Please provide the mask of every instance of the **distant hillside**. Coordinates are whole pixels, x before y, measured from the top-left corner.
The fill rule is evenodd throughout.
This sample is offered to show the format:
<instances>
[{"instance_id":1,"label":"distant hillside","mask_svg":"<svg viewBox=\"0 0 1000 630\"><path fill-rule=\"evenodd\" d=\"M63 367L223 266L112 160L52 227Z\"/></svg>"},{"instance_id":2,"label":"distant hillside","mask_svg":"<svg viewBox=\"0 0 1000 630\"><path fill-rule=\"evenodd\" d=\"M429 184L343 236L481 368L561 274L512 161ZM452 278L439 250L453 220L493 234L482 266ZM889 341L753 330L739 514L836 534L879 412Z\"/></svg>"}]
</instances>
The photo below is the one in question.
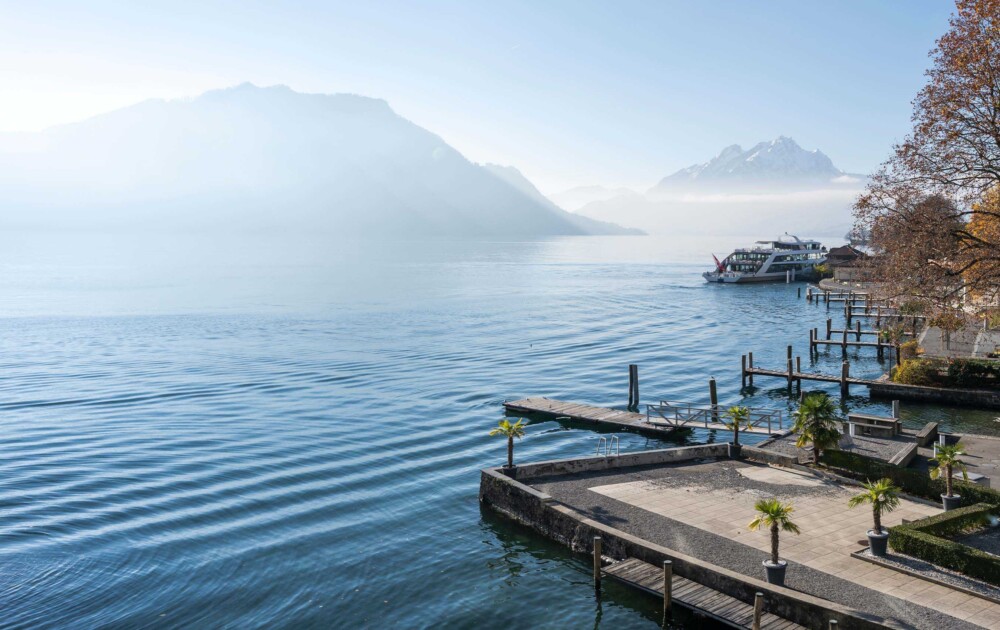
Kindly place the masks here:
<instances>
[{"instance_id":1,"label":"distant hillside","mask_svg":"<svg viewBox=\"0 0 1000 630\"><path fill-rule=\"evenodd\" d=\"M580 186L549 195L550 199L560 207L570 211L576 211L590 203L598 201L605 201L623 195L627 195L634 192L625 187L611 188L598 185L590 186Z\"/></svg>"},{"instance_id":2,"label":"distant hillside","mask_svg":"<svg viewBox=\"0 0 1000 630\"><path fill-rule=\"evenodd\" d=\"M340 235L430 237L508 237L624 233L629 230L567 213L542 197L518 172L518 182L469 161L439 137L395 114L384 101L352 95L299 94L283 86L261 88L246 84L182 101L151 100L75 124L58 127L36 134L0 134L0 215L5 226L120 227L321 230Z\"/></svg>"},{"instance_id":3,"label":"distant hillside","mask_svg":"<svg viewBox=\"0 0 1000 630\"><path fill-rule=\"evenodd\" d=\"M641 230L632 228L624 228L614 223L598 221L581 215L566 212L546 197L526 178L515 167L487 164L483 167L539 204L560 215L565 215L570 222L585 232L591 234L630 235L641 235L645 233Z\"/></svg>"}]
</instances>

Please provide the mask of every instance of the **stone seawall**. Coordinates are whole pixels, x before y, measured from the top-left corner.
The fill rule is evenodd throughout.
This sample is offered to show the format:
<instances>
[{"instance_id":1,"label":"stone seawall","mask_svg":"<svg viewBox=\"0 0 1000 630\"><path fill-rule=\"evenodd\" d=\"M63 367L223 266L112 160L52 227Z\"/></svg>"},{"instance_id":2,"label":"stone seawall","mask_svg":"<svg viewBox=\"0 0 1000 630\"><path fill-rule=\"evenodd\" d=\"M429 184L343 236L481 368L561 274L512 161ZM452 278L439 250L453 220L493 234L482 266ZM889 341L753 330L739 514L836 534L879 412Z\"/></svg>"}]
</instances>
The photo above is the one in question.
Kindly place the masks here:
<instances>
[{"instance_id":1,"label":"stone seawall","mask_svg":"<svg viewBox=\"0 0 1000 630\"><path fill-rule=\"evenodd\" d=\"M593 538L601 535L604 555L615 559L636 558L658 566L666 559L673 560L674 573L751 604L757 591L764 593L767 611L811 628L826 628L830 620L836 620L843 630L873 630L877 628L903 628L907 626L825 600L749 577L655 544L593 520L571 508L555 501L548 495L502 474L499 469L493 468L481 471L480 501L495 510L578 552L592 552Z\"/></svg>"},{"instance_id":2,"label":"stone seawall","mask_svg":"<svg viewBox=\"0 0 1000 630\"><path fill-rule=\"evenodd\" d=\"M725 457L728 453L727 443L717 443L715 444L690 446L626 453L620 455L607 457L601 456L554 460L518 465L515 474L516 480L524 480L548 475L603 471L613 469L681 462L701 458Z\"/></svg>"},{"instance_id":3,"label":"stone seawall","mask_svg":"<svg viewBox=\"0 0 1000 630\"><path fill-rule=\"evenodd\" d=\"M1000 409L1000 391L930 387L893 383L886 380L882 380L869 386L871 398L916 400L921 402L942 403L967 407L991 409Z\"/></svg>"}]
</instances>

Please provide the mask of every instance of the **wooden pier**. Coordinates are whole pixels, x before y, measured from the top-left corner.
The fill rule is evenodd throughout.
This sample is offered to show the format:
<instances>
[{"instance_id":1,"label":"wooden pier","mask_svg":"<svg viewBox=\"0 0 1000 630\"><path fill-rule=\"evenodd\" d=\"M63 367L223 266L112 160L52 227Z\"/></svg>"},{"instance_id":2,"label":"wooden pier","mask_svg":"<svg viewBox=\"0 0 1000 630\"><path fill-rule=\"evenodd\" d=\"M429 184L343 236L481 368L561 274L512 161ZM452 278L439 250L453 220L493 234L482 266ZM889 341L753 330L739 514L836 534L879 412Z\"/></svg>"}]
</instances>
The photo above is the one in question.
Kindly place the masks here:
<instances>
[{"instance_id":1,"label":"wooden pier","mask_svg":"<svg viewBox=\"0 0 1000 630\"><path fill-rule=\"evenodd\" d=\"M671 575L670 601L723 624L736 628L752 628L755 616L755 606L741 601L733 597L677 575ZM640 590L664 598L665 583L664 570L653 565L636 559L627 559L607 566L602 570L603 574ZM761 611L759 615L759 628L769 630L792 630L804 627L770 613Z\"/></svg>"},{"instance_id":2,"label":"wooden pier","mask_svg":"<svg viewBox=\"0 0 1000 630\"><path fill-rule=\"evenodd\" d=\"M754 376L768 376L786 379L789 389L796 383L801 390L801 381L813 381L835 383L839 383L842 397L846 398L849 394L849 385L856 385L870 386L879 382L875 379L863 379L849 376L849 365L848 361L843 362L840 376L815 373L801 372L800 361L796 361L794 370L792 361L789 357L787 364L787 369L783 371L760 368L753 365L752 352L748 355L743 355L742 368L742 377L745 388L747 381L752 388Z\"/></svg>"},{"instance_id":3,"label":"wooden pier","mask_svg":"<svg viewBox=\"0 0 1000 630\"><path fill-rule=\"evenodd\" d=\"M596 424L611 429L629 430L658 437L664 437L680 429L701 429L727 431L731 430L719 421L724 410L716 404L698 408L687 406L686 420L668 419L648 412L644 414L539 397L535 397L504 403L505 410L521 414L534 414ZM766 412L758 412L759 418L755 426L741 429L741 433L773 434L786 430L786 423L779 417L770 418ZM647 405L647 410L670 406L664 400L658 405Z\"/></svg>"},{"instance_id":4,"label":"wooden pier","mask_svg":"<svg viewBox=\"0 0 1000 630\"><path fill-rule=\"evenodd\" d=\"M534 397L504 403L505 409L510 412L525 414L534 414L591 423L610 429L630 430L656 437L663 437L671 435L676 431L676 427L649 424L645 414L600 407L539 397Z\"/></svg>"}]
</instances>

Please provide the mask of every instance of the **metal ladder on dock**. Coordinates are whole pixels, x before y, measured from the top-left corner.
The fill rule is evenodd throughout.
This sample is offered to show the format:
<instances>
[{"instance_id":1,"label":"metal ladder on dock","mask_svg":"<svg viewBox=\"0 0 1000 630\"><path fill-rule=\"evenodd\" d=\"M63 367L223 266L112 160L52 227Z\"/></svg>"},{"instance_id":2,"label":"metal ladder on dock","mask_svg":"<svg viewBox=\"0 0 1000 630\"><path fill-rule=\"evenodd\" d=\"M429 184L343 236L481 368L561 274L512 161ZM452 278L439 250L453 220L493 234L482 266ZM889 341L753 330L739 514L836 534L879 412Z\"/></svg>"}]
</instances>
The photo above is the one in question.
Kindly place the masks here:
<instances>
[{"instance_id":1,"label":"metal ladder on dock","mask_svg":"<svg viewBox=\"0 0 1000 630\"><path fill-rule=\"evenodd\" d=\"M602 453L602 447L604 450L603 457L608 457L612 456L610 451L614 450L614 456L620 456L619 443L619 439L617 435L612 435L609 440L606 436L601 436L597 444L596 455L601 457Z\"/></svg>"}]
</instances>

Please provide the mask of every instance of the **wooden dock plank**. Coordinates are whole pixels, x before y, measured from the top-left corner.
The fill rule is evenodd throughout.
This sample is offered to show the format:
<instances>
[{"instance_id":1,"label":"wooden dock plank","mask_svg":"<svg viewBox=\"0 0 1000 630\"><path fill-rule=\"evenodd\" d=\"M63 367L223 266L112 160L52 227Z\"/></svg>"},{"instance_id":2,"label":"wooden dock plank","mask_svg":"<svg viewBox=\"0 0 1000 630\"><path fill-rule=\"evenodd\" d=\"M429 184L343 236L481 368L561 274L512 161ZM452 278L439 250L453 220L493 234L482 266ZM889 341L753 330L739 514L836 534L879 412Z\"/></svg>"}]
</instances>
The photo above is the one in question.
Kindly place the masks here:
<instances>
[{"instance_id":1,"label":"wooden dock plank","mask_svg":"<svg viewBox=\"0 0 1000 630\"><path fill-rule=\"evenodd\" d=\"M677 604L694 610L735 628L749 628L752 624L754 606L677 575L673 576L672 591L673 601ZM621 561L608 566L602 570L605 575L642 590L662 597L663 574L661 568L633 558ZM761 627L773 630L791 630L804 627L767 612L763 612L761 620Z\"/></svg>"},{"instance_id":2,"label":"wooden dock plank","mask_svg":"<svg viewBox=\"0 0 1000 630\"><path fill-rule=\"evenodd\" d=\"M527 398L503 403L509 412L552 416L556 418L564 417L577 421L591 422L604 425L610 428L633 430L658 436L668 435L679 429L699 428L720 431L730 431L722 422L694 422L678 425L669 423L663 419L653 418L651 423L644 414L640 413L543 398ZM784 428L776 426L772 432L765 425L742 430L749 433L768 434L781 432Z\"/></svg>"}]
</instances>

